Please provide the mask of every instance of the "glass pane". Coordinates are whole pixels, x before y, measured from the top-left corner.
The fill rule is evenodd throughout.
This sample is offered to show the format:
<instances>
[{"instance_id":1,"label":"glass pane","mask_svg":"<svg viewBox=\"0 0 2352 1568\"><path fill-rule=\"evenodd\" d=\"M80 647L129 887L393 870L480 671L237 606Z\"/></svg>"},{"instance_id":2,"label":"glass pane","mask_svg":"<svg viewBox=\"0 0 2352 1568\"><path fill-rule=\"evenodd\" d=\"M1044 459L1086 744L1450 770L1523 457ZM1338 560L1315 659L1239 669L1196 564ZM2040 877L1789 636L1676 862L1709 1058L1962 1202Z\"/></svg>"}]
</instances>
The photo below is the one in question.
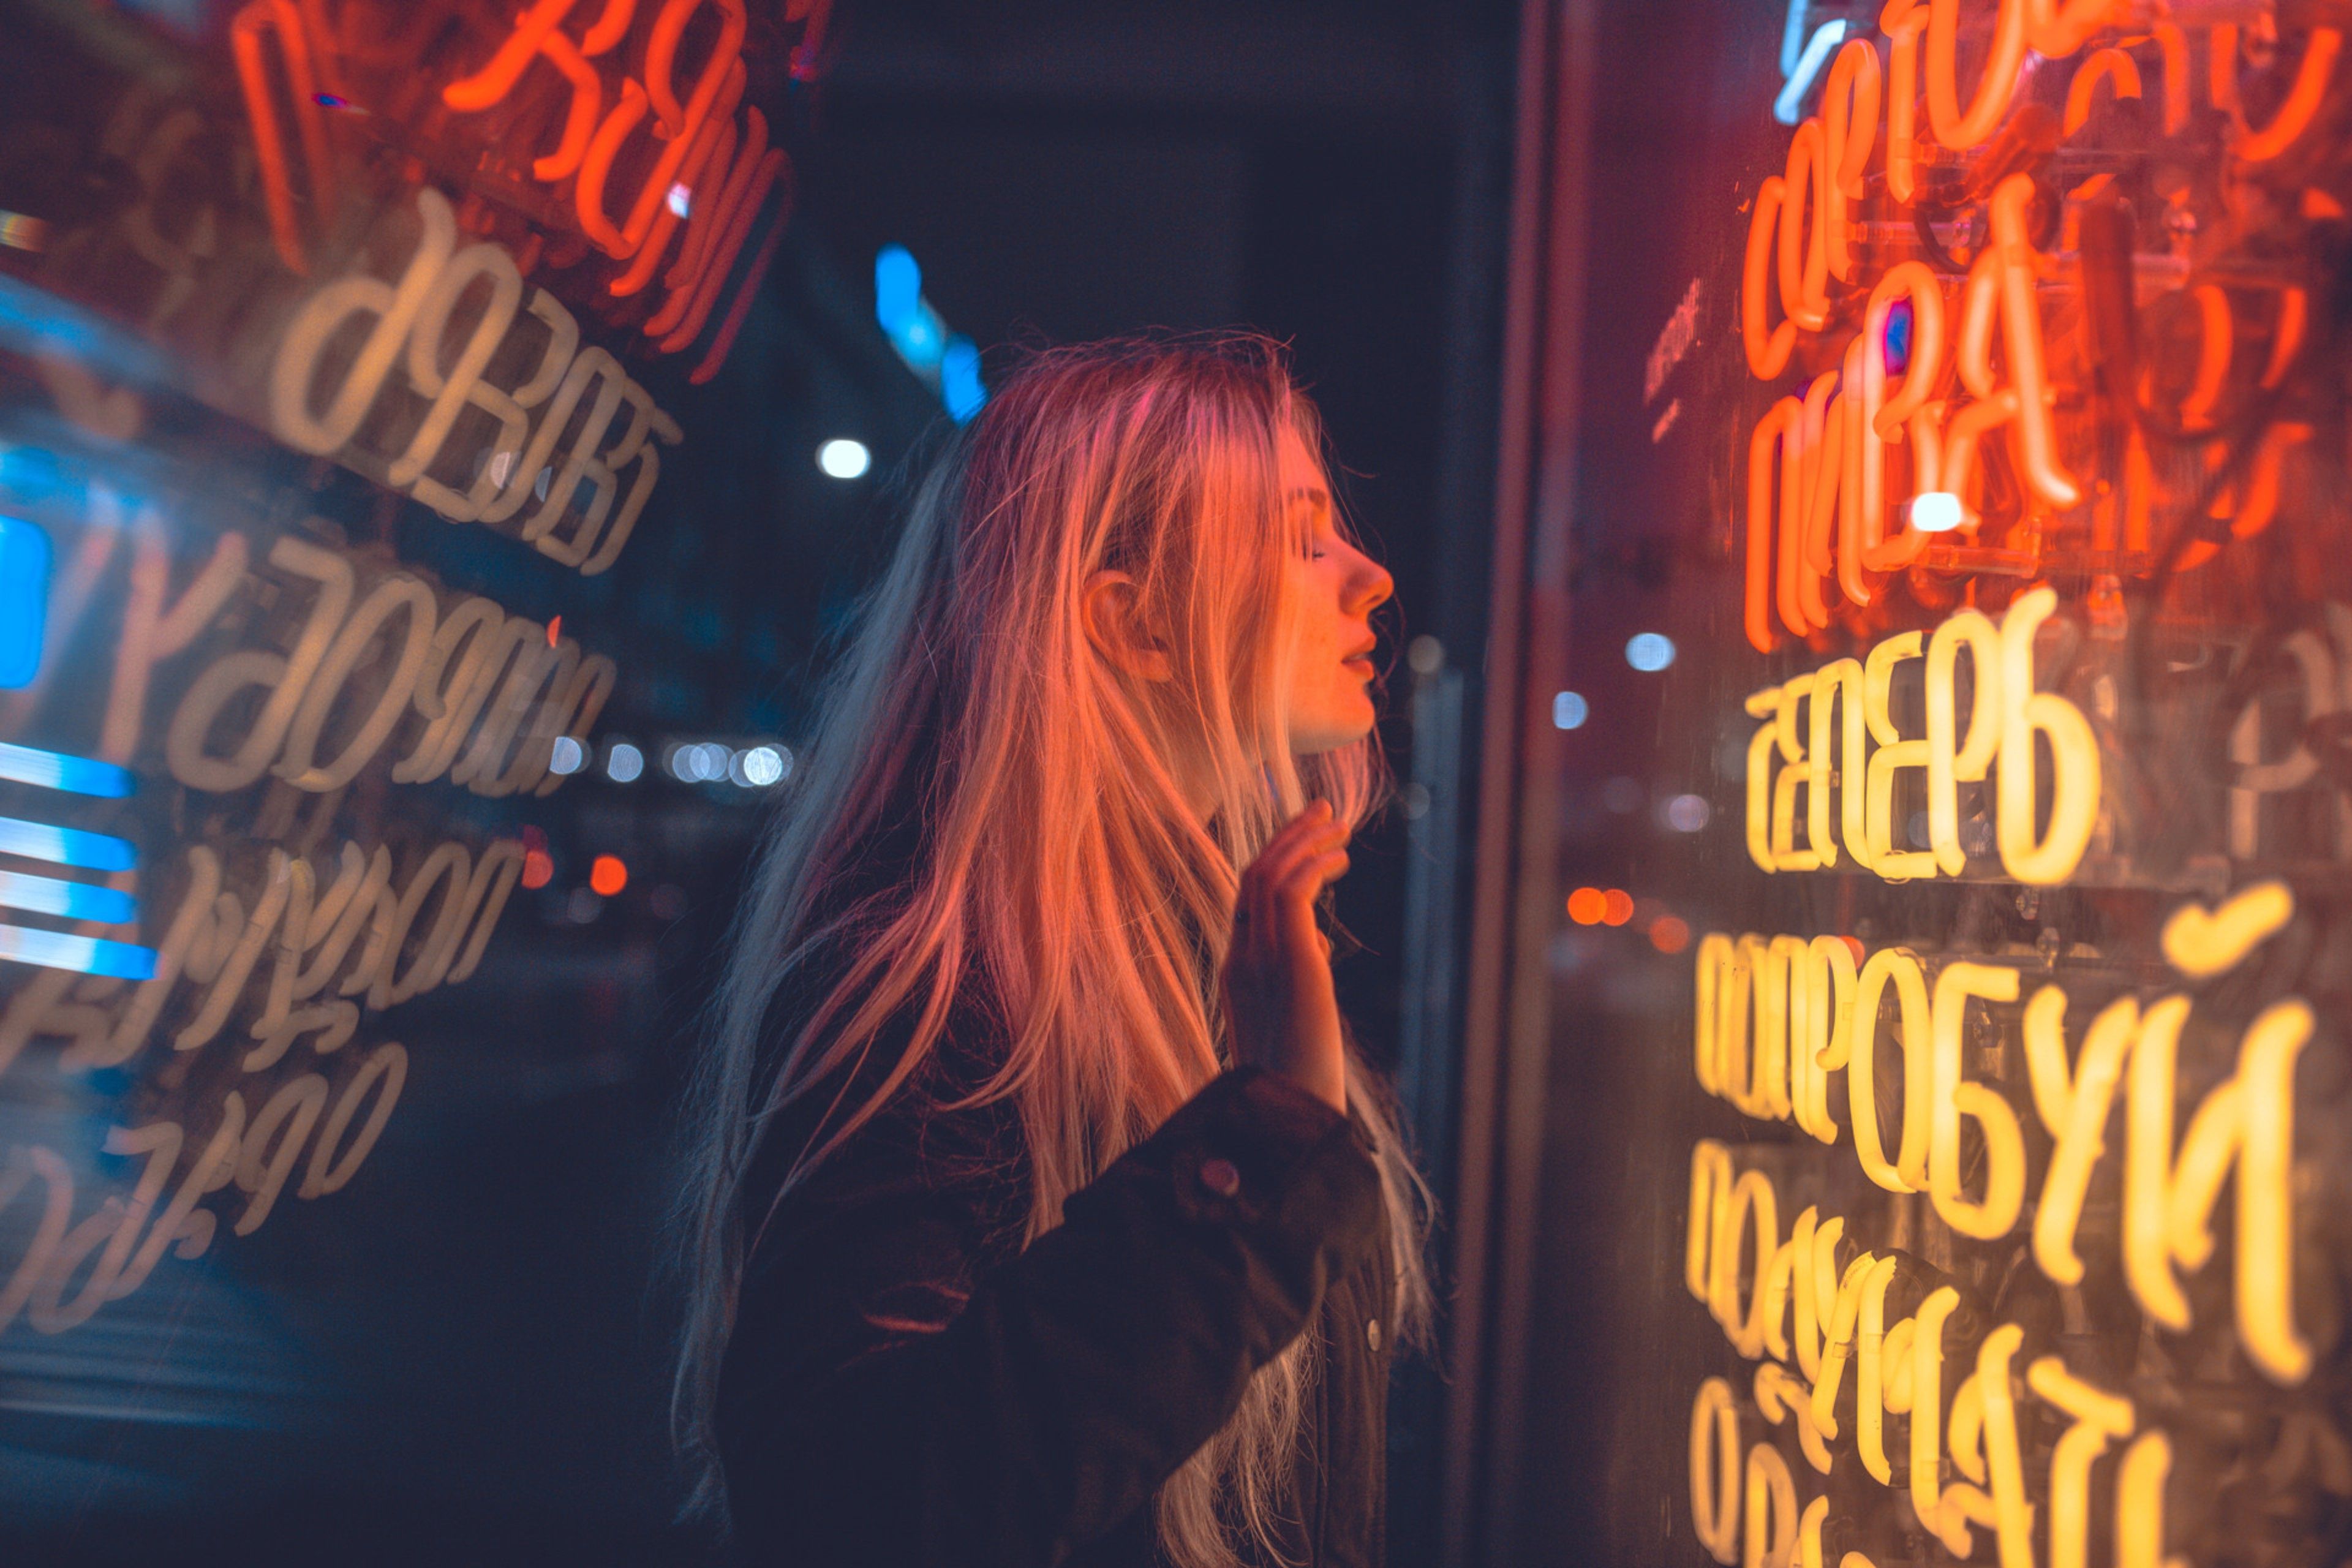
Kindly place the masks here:
<instances>
[{"instance_id":1,"label":"glass pane","mask_svg":"<svg viewBox=\"0 0 2352 1568\"><path fill-rule=\"evenodd\" d=\"M2314 11L2253 6L2117 17L2095 5L1736 5L1607 6L1598 26L1570 663L1551 710L1563 753L1550 1085L1523 1545L1573 1538L1591 1562L2149 1563L2335 1563L2345 1500L2343 1201L2351 1180L2338 940L2352 816L2336 732L2352 654L2344 390L2341 27Z\"/></svg>"}]
</instances>

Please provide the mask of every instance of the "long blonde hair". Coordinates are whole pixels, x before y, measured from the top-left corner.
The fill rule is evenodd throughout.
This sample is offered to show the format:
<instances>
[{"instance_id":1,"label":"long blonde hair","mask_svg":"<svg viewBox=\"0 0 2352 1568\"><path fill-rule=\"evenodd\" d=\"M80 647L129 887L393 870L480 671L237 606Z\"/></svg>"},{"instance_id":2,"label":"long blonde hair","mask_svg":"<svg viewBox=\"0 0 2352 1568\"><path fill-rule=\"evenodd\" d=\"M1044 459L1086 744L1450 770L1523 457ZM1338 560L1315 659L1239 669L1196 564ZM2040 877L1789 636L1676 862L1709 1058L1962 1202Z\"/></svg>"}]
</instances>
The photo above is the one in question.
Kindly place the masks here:
<instances>
[{"instance_id":1,"label":"long blonde hair","mask_svg":"<svg viewBox=\"0 0 2352 1568\"><path fill-rule=\"evenodd\" d=\"M1309 544L1277 487L1278 442L1286 426L1318 447L1320 427L1275 343L1254 335L1124 341L1041 353L1011 376L920 486L894 559L836 678L740 917L693 1100L687 1225L688 1307L675 1408L684 1451L711 1481L710 1413L745 1249L743 1203L743 1172L762 1129L787 1108L817 1101L816 1132L789 1164L788 1194L913 1079L936 1049L958 994L978 984L1009 1043L965 1103L1011 1102L1024 1135L1031 1237L1058 1223L1064 1202L1222 1070L1228 1052L1215 992L1240 869L1307 799L1324 797L1352 825L1377 807L1387 779L1375 742L1294 759L1284 722L1295 619L1283 553ZM1236 1415L1160 1491L1160 1540L1178 1568L1233 1568L1248 1546L1278 1560L1276 1527L1319 1348L1311 1331L1254 1378ZM1372 1134L1387 1201L1403 1336L1410 1343L1427 1319L1422 1258L1427 1201L1384 1097L1350 1059L1349 1106ZM1139 683L1097 657L1081 618L1084 584L1105 567L1131 575L1140 620L1164 634L1174 678ZM815 976L817 1003L776 1060L761 1038L778 990L845 948L847 963ZM888 1024L913 1018L912 1039L862 1102L831 1102ZM845 895L882 843L912 831L920 840L908 874L879 898ZM1205 816L1187 798L1205 769L1217 805Z\"/></svg>"}]
</instances>

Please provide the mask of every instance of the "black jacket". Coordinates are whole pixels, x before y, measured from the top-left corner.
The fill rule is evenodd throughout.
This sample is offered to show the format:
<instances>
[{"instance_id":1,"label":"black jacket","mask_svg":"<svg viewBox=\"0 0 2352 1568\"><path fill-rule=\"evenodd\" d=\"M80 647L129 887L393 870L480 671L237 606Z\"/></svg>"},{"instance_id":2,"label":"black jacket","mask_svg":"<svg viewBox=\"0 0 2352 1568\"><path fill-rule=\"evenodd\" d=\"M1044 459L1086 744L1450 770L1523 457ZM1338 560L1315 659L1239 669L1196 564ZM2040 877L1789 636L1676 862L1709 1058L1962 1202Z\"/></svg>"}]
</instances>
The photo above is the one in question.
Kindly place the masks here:
<instances>
[{"instance_id":1,"label":"black jacket","mask_svg":"<svg viewBox=\"0 0 2352 1568\"><path fill-rule=\"evenodd\" d=\"M1018 1123L1005 1105L944 1111L936 1094L906 1094L770 1213L784 1168L807 1135L806 1123L776 1127L754 1157L742 1215L751 1244L716 1414L739 1550L745 1563L807 1568L1144 1568L1157 1561L1154 1493L1235 1409L1248 1378L1312 1323L1326 1351L1296 1469L1286 1557L1327 1568L1379 1564L1383 1552L1384 1414L1394 1291L1376 1169L1360 1129L1288 1081L1245 1068L1222 1075L1066 1203L1063 1225L1021 1247L1029 1186ZM970 1024L950 1026L968 1060L976 1047Z\"/></svg>"}]
</instances>

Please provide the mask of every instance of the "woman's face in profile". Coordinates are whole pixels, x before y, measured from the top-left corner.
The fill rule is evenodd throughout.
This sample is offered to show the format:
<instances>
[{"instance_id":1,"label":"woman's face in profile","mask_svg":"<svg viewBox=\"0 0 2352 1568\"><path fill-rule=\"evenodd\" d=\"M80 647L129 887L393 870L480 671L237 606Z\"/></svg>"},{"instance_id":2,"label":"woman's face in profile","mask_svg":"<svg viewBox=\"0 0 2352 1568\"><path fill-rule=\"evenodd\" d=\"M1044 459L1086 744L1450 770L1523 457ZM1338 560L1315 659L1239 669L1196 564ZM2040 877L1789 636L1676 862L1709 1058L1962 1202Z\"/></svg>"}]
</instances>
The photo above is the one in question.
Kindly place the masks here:
<instances>
[{"instance_id":1,"label":"woman's face in profile","mask_svg":"<svg viewBox=\"0 0 2352 1568\"><path fill-rule=\"evenodd\" d=\"M1279 469L1282 502L1309 538L1309 549L1290 560L1291 587L1297 607L1298 645L1287 713L1292 752L1301 756L1328 752L1359 741L1371 731L1376 716L1369 689L1376 672L1370 658L1376 642L1368 617L1393 591L1390 573L1347 541L1339 531L1327 476L1319 461L1295 430L1286 427L1281 437Z\"/></svg>"}]
</instances>

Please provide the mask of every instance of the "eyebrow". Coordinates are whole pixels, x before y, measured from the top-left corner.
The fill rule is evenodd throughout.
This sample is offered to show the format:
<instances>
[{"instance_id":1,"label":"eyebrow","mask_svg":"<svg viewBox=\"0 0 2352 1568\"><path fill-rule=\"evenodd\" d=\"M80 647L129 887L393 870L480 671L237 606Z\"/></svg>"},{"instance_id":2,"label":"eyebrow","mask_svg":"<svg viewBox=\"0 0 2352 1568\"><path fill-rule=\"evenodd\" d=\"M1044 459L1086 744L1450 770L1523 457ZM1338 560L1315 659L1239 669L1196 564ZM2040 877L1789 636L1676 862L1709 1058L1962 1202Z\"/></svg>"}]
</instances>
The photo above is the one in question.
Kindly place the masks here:
<instances>
[{"instance_id":1,"label":"eyebrow","mask_svg":"<svg viewBox=\"0 0 2352 1568\"><path fill-rule=\"evenodd\" d=\"M1319 506L1328 506L1329 500L1328 492L1323 489L1315 487L1296 488L1286 493L1284 499L1286 503L1305 500Z\"/></svg>"}]
</instances>

